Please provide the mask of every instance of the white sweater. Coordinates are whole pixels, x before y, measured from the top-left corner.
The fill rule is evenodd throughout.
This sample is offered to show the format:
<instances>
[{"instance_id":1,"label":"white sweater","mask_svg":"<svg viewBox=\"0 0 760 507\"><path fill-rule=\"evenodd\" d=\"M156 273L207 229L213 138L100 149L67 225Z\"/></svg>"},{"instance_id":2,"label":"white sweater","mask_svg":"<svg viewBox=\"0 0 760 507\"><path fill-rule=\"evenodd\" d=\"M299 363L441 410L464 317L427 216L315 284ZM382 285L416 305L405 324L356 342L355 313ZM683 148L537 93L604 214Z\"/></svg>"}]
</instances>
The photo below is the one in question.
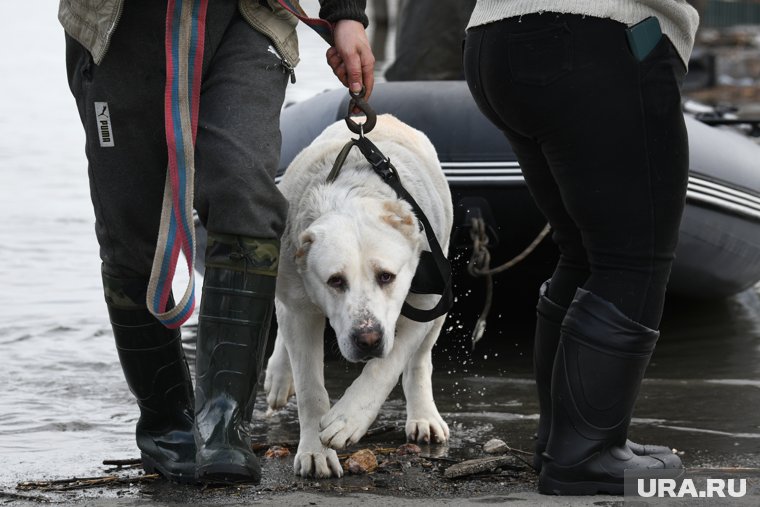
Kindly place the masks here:
<instances>
[{"instance_id":1,"label":"white sweater","mask_svg":"<svg viewBox=\"0 0 760 507\"><path fill-rule=\"evenodd\" d=\"M687 67L699 21L698 12L684 0L514 0L477 0L467 28L473 27L509 18L533 13L550 12L568 13L615 20L630 26L650 16L658 17L663 33L668 36Z\"/></svg>"}]
</instances>

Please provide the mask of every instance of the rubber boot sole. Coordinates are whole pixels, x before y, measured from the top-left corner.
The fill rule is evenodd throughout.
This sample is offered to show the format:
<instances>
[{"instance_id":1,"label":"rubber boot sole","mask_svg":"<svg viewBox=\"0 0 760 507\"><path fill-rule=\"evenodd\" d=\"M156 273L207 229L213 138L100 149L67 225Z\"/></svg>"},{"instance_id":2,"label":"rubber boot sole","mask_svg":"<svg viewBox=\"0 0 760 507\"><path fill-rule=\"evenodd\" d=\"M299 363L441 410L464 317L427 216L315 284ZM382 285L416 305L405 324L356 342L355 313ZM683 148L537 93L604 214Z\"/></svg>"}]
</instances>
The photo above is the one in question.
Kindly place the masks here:
<instances>
[{"instance_id":1,"label":"rubber boot sole","mask_svg":"<svg viewBox=\"0 0 760 507\"><path fill-rule=\"evenodd\" d=\"M193 484L197 482L195 476L195 469L194 465L185 471L171 471L166 467L161 464L145 453L141 453L142 467L147 474L159 474L171 481L181 484Z\"/></svg>"},{"instance_id":2,"label":"rubber boot sole","mask_svg":"<svg viewBox=\"0 0 760 507\"><path fill-rule=\"evenodd\" d=\"M583 496L600 494L621 495L624 493L624 484L620 482L611 483L591 481L587 482L565 482L547 477L540 477L538 485L539 493L546 495L579 496Z\"/></svg>"},{"instance_id":3,"label":"rubber boot sole","mask_svg":"<svg viewBox=\"0 0 760 507\"><path fill-rule=\"evenodd\" d=\"M257 484L261 481L260 475L253 473L246 466L227 463L213 463L197 468L195 476L198 482L209 484L238 484L242 483Z\"/></svg>"},{"instance_id":4,"label":"rubber boot sole","mask_svg":"<svg viewBox=\"0 0 760 507\"><path fill-rule=\"evenodd\" d=\"M231 448L224 448L213 451L203 448L196 455L196 464L195 477L200 482L210 484L236 484L243 483L258 484L261 479L261 469L258 461L254 454Z\"/></svg>"},{"instance_id":5,"label":"rubber boot sole","mask_svg":"<svg viewBox=\"0 0 760 507\"><path fill-rule=\"evenodd\" d=\"M636 456L629 462L640 465L635 468L614 459L615 454L608 452L599 456L592 460L579 463L574 466L543 468L538 480L538 489L540 493L548 495L578 496L599 494L622 495L624 491L624 479L620 475L625 473L625 470L652 470L677 472L683 468L680 458L673 453ZM593 480L582 480L584 476Z\"/></svg>"}]
</instances>

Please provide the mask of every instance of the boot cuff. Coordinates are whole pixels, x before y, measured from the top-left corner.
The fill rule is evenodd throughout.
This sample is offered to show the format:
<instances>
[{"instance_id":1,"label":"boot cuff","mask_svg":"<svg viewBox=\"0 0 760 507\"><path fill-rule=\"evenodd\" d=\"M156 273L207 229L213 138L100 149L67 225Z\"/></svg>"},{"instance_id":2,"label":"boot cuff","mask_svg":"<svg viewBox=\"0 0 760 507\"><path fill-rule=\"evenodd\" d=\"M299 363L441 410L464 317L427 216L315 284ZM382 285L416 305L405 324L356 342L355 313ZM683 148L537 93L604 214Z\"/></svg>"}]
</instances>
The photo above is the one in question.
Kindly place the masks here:
<instances>
[{"instance_id":1,"label":"boot cuff","mask_svg":"<svg viewBox=\"0 0 760 507\"><path fill-rule=\"evenodd\" d=\"M276 276L279 263L279 251L280 247L279 240L275 239L253 238L241 236L209 233L205 259L207 267L215 267L256 274L272 276Z\"/></svg>"},{"instance_id":2,"label":"boot cuff","mask_svg":"<svg viewBox=\"0 0 760 507\"><path fill-rule=\"evenodd\" d=\"M659 336L659 331L651 329L627 317L612 303L582 288L578 288L573 301L570 306L562 325L563 336L568 335L573 339L585 344L611 353L636 354L649 354L654 350L656 342Z\"/></svg>"},{"instance_id":3,"label":"boot cuff","mask_svg":"<svg viewBox=\"0 0 760 507\"><path fill-rule=\"evenodd\" d=\"M121 310L146 310L146 295L148 283L148 279L132 277L134 278L117 277L107 274L102 267L101 271L105 300L109 307Z\"/></svg>"}]
</instances>

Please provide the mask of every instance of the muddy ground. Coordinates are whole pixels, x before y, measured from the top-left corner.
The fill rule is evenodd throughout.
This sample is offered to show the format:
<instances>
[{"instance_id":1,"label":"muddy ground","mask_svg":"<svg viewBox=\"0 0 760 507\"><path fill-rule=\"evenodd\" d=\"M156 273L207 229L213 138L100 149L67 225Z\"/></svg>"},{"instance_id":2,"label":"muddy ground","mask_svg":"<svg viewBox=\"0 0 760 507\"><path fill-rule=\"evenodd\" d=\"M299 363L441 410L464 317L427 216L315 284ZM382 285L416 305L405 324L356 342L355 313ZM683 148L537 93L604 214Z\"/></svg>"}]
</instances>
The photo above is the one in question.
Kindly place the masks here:
<instances>
[{"instance_id":1,"label":"muddy ground","mask_svg":"<svg viewBox=\"0 0 760 507\"><path fill-rule=\"evenodd\" d=\"M77 483L32 487L21 485L15 490L0 493L0 503L7 505L81 504L86 505L230 505L254 504L298 506L325 505L471 505L494 504L516 506L526 505L573 506L589 505L602 506L623 505L623 498L608 496L582 497L548 497L536 493L537 476L522 459L530 457L518 452L506 454L513 456L509 463L494 470L455 479L446 478L444 474L447 468L466 459L449 456L485 456L481 449L453 449L440 446L423 446L420 454L399 455L396 449L405 442L402 431L392 431L366 440L340 455L344 464L348 454L359 449L372 449L378 459L378 468L372 472L357 475L348 473L342 478L317 480L294 477L292 470L293 453L280 457L266 457L263 445L258 452L263 466L263 481L257 486L180 486L145 476L138 467L103 467L103 476L115 476L124 481L132 478L136 483L115 482L87 488ZM700 454L683 458L687 467L754 467L757 463L757 455L738 452L730 455ZM65 492L64 487L74 488Z\"/></svg>"},{"instance_id":2,"label":"muddy ground","mask_svg":"<svg viewBox=\"0 0 760 507\"><path fill-rule=\"evenodd\" d=\"M491 330L500 332L472 349L467 334L457 334L456 318L436 348L433 381L437 406L452 431L448 445L421 445L418 453L397 453L404 444L405 399L399 386L391 394L367 436L358 445L341 452L342 463L354 451L370 448L377 457L378 467L368 474L346 474L340 479L314 480L295 477L292 466L299 432L295 400L273 415L266 416L264 395L260 392L254 414L255 449L263 464L263 482L257 486L225 487L180 486L143 476L139 465L127 468L100 465L101 460L139 458L137 450L111 454L105 444L100 456L87 456L91 462L75 470L91 470L90 476L116 476L108 482L85 487L67 481L46 485L40 481L71 479L66 467L74 465L62 454L60 463L48 462L16 472L4 465L6 479L0 486L0 503L13 506L28 505L227 505L259 503L265 505L468 505L488 504L569 506L592 505L622 505L622 497L555 498L536 494L537 477L528 464L539 411L532 377L530 327L497 325L496 315ZM662 324L663 337L646 372L630 429L630 438L639 442L665 444L675 448L686 468L760 468L760 365L760 291L750 291L722 302L669 304ZM504 454L511 459L496 469L455 479L445 477L446 470L457 463L484 457L484 444L493 438L504 440L512 450ZM334 357L326 362L326 388L335 402L362 367ZM279 456L266 457L275 445L288 450ZM35 455L27 454L23 462L35 461ZM69 434L63 431L58 437L65 440Z\"/></svg>"}]
</instances>

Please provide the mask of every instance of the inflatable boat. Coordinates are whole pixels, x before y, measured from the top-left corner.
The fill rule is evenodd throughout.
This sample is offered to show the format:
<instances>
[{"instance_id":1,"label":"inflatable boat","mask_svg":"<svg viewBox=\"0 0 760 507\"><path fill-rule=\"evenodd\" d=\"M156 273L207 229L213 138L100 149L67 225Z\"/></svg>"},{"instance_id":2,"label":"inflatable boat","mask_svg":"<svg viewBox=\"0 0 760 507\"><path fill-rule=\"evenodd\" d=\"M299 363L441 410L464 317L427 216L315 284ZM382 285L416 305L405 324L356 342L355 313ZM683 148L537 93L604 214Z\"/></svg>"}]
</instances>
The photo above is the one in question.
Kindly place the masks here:
<instances>
[{"instance_id":1,"label":"inflatable boat","mask_svg":"<svg viewBox=\"0 0 760 507\"><path fill-rule=\"evenodd\" d=\"M492 268L523 252L539 235L545 225L545 219L532 202L513 151L503 135L479 112L464 81L380 82L373 91L370 104L378 114L390 113L427 134L435 146L450 186L455 208L455 224L450 255L454 265L456 286L460 298L480 289L482 281L472 279L465 269L473 250L473 223L485 225ZM711 126L697 119L698 115L685 113L690 145L690 170L686 206L680 233L680 241L668 291L673 294L697 298L721 298L747 289L760 281L760 145L734 128ZM283 137L280 173L284 172L291 160L329 124L346 116L349 97L345 90L333 90L287 107L283 111L281 127ZM536 289L552 272L558 253L548 237L537 244L523 260L494 278L494 295L515 296L530 288ZM534 305L532 294L528 299Z\"/></svg>"}]
</instances>

